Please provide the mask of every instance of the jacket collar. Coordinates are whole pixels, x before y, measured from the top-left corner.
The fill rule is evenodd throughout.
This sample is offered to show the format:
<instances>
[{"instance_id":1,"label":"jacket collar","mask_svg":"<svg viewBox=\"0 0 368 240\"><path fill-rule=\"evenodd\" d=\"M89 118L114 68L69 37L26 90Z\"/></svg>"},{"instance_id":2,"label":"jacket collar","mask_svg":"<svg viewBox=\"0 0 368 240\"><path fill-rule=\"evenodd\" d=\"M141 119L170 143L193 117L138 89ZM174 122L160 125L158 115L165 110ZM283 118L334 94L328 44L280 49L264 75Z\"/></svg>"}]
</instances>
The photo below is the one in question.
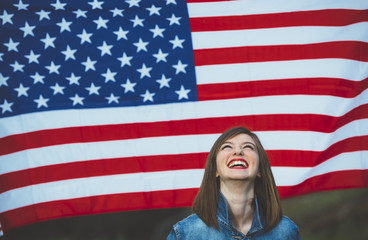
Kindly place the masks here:
<instances>
[{"instance_id":1,"label":"jacket collar","mask_svg":"<svg viewBox=\"0 0 368 240\"><path fill-rule=\"evenodd\" d=\"M232 226L229 215L227 202L221 191L219 191L218 206L217 215L219 219L220 219L229 225ZM255 207L254 216L252 221L252 225L248 233L248 234L252 234L255 232L263 229L261 218L259 213L259 209L258 204L257 197L255 194Z\"/></svg>"}]
</instances>

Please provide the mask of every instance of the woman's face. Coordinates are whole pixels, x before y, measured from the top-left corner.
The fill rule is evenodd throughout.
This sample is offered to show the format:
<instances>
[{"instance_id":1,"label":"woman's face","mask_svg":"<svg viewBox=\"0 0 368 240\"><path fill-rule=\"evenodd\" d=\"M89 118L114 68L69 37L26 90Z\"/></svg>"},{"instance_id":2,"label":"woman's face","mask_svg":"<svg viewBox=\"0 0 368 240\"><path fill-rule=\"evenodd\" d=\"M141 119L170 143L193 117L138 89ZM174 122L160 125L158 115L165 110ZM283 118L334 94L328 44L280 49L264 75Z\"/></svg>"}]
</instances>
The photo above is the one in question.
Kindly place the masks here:
<instances>
[{"instance_id":1,"label":"woman's face","mask_svg":"<svg viewBox=\"0 0 368 240\"><path fill-rule=\"evenodd\" d=\"M219 176L222 181L231 180L254 180L257 176L259 165L259 157L256 149L256 145L252 138L249 135L242 133L225 141L221 146L217 155L216 161L217 165L217 169L216 176Z\"/></svg>"}]
</instances>

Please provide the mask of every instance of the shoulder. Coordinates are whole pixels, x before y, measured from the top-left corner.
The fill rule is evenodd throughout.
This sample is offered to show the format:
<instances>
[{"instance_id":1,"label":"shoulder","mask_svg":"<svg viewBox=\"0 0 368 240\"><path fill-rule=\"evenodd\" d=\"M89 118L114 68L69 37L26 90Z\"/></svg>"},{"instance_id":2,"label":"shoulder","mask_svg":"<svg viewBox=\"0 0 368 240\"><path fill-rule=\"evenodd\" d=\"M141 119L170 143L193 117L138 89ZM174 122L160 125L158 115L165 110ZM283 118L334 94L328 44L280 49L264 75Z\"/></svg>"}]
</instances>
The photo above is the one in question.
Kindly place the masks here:
<instances>
[{"instance_id":1,"label":"shoulder","mask_svg":"<svg viewBox=\"0 0 368 240\"><path fill-rule=\"evenodd\" d=\"M300 239L299 231L298 227L291 219L286 216L283 216L281 220L277 226L269 232L272 234L275 236L281 237L279 238L281 239Z\"/></svg>"},{"instance_id":2,"label":"shoulder","mask_svg":"<svg viewBox=\"0 0 368 240\"><path fill-rule=\"evenodd\" d=\"M208 227L196 214L193 214L180 221L174 225L167 239L169 240L174 239L178 240L178 239L182 240L183 239L209 239L206 237L213 235L213 234L218 235L219 233L216 229Z\"/></svg>"},{"instance_id":3,"label":"shoulder","mask_svg":"<svg viewBox=\"0 0 368 240\"><path fill-rule=\"evenodd\" d=\"M292 230L298 230L298 228L296 224L289 218L287 216L283 216L279 224L278 225L279 227L284 228L288 228Z\"/></svg>"},{"instance_id":4,"label":"shoulder","mask_svg":"<svg viewBox=\"0 0 368 240\"><path fill-rule=\"evenodd\" d=\"M175 224L173 228L179 229L181 228L185 228L189 227L194 228L201 228L206 227L206 224L199 218L197 214L191 214L191 215L187 217Z\"/></svg>"}]
</instances>

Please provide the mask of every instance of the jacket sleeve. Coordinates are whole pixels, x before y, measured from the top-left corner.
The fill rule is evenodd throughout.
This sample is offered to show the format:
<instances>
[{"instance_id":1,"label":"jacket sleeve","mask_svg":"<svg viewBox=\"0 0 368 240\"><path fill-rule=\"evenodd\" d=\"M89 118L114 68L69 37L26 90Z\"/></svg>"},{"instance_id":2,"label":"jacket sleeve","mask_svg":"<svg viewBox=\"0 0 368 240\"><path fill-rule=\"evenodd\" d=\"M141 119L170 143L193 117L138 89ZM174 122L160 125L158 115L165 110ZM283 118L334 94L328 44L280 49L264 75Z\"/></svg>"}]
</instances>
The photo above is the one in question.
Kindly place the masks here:
<instances>
[{"instance_id":1,"label":"jacket sleeve","mask_svg":"<svg viewBox=\"0 0 368 240\"><path fill-rule=\"evenodd\" d=\"M173 227L169 234L166 240L179 240L179 237L177 236L175 230L174 232L174 228Z\"/></svg>"},{"instance_id":2,"label":"jacket sleeve","mask_svg":"<svg viewBox=\"0 0 368 240\"><path fill-rule=\"evenodd\" d=\"M300 233L299 232L299 228L297 227L296 231L296 235L295 239L297 240L301 240Z\"/></svg>"}]
</instances>

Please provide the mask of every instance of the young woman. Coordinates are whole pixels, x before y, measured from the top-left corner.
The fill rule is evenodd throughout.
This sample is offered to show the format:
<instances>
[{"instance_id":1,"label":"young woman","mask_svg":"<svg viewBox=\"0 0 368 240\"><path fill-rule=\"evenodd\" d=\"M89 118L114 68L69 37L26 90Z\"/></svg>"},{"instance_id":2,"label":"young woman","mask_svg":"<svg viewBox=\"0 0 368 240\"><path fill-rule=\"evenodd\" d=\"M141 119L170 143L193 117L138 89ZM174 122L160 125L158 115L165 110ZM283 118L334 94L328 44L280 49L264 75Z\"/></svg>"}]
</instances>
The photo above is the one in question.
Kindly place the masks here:
<instances>
[{"instance_id":1,"label":"young woman","mask_svg":"<svg viewBox=\"0 0 368 240\"><path fill-rule=\"evenodd\" d=\"M300 239L298 227L288 218L283 216L277 190L268 159L264 149L257 136L246 128L236 127L226 131L217 139L208 155L203 180L198 193L193 203L194 214L174 225L166 240L207 239L215 240L220 239L283 239Z\"/></svg>"}]
</instances>

